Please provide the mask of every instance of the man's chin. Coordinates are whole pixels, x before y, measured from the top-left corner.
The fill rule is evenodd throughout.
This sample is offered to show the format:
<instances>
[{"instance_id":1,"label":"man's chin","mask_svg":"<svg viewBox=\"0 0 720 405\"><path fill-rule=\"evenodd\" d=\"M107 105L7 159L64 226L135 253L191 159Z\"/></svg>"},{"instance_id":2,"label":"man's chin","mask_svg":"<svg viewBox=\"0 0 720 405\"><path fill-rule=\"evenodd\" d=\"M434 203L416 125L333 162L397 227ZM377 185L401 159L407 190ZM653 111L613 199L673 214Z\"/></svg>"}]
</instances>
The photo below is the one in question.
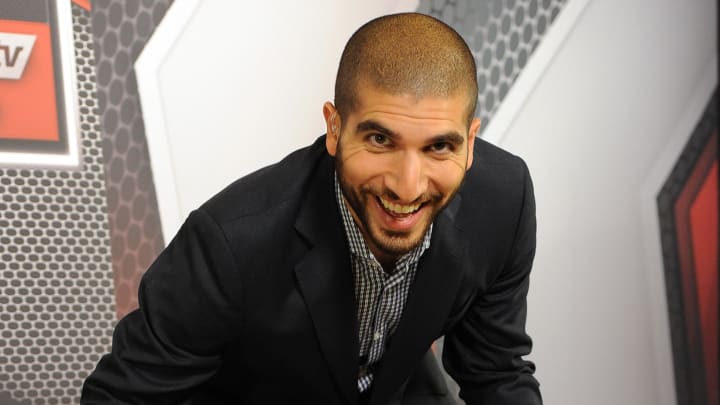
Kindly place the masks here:
<instances>
[{"instance_id":1,"label":"man's chin","mask_svg":"<svg viewBox=\"0 0 720 405\"><path fill-rule=\"evenodd\" d=\"M385 231L380 237L374 237L374 243L384 254L392 256L399 257L409 252L422 243L425 232L421 232L419 235L415 235L414 232L389 232Z\"/></svg>"}]
</instances>

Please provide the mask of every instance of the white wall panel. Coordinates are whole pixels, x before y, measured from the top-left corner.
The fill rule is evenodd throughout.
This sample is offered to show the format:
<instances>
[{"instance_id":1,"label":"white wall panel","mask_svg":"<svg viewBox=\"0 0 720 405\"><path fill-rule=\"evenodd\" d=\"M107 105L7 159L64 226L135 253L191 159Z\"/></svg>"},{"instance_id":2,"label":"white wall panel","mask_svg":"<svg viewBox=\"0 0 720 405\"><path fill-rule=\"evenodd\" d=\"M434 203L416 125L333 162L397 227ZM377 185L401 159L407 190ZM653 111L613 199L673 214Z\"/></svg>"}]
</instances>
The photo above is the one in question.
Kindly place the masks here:
<instances>
[{"instance_id":1,"label":"white wall panel","mask_svg":"<svg viewBox=\"0 0 720 405\"><path fill-rule=\"evenodd\" d=\"M534 355L547 404L675 404L675 397L658 231L647 230L657 209L651 197L661 188L659 181L648 191L648 178L664 179L653 171L669 169L702 112L716 84L716 3L709 0L684 2L639 0L627 1L607 0L591 2L501 140L501 145L527 159L535 182L538 211L538 251L530 298L529 330L537 342ZM663 152L670 145L679 146L675 152Z\"/></svg>"}]
</instances>

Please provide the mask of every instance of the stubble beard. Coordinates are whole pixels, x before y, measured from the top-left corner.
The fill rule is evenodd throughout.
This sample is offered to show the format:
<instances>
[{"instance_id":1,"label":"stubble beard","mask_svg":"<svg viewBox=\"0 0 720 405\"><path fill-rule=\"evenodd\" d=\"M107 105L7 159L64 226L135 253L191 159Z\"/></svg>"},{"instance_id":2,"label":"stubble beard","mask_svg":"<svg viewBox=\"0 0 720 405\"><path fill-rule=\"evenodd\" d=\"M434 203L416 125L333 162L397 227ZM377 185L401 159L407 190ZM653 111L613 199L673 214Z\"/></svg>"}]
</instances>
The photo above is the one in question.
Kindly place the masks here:
<instances>
[{"instance_id":1,"label":"stubble beard","mask_svg":"<svg viewBox=\"0 0 720 405\"><path fill-rule=\"evenodd\" d=\"M406 232L399 232L383 229L378 225L370 222L369 204L377 203L369 200L375 199L379 196L383 196L391 200L394 193L390 190L376 190L368 185L363 185L356 191L345 176L342 157L342 149L338 143L335 161L335 166L342 193L345 201L349 204L351 209L355 214L354 218L360 222L358 225L367 243L373 245L384 254L396 258L414 249L422 243L427 232L437 216L447 205L460 188L461 182L448 197L440 193L423 196L419 199L431 208L431 214L422 219L423 223L419 225L423 232L417 233L413 230Z\"/></svg>"}]
</instances>

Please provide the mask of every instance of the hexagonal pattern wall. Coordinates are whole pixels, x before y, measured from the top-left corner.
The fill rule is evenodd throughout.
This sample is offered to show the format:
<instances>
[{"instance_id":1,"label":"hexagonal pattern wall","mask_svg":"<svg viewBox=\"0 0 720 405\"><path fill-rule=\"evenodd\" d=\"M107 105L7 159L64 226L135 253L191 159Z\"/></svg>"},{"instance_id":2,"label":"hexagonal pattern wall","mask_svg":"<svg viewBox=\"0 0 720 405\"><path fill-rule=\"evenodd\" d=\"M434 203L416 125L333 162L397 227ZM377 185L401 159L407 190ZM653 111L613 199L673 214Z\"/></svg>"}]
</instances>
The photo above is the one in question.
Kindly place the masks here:
<instances>
[{"instance_id":1,"label":"hexagonal pattern wall","mask_svg":"<svg viewBox=\"0 0 720 405\"><path fill-rule=\"evenodd\" d=\"M93 2L92 15L92 27L96 42L98 100L102 123L101 129L105 161L107 196L112 251L117 317L121 317L137 307L137 291L140 277L163 247L163 241L144 127L133 64L171 4L171 0L104 0Z\"/></svg>"},{"instance_id":2,"label":"hexagonal pattern wall","mask_svg":"<svg viewBox=\"0 0 720 405\"><path fill-rule=\"evenodd\" d=\"M42 169L24 170L0 168L0 398L6 403L33 404L73 404L78 402L82 381L97 362L101 354L109 350L115 317L114 294L109 238L102 143L97 105L93 45L88 11L74 4L72 8L81 135L82 167L78 170L62 170Z\"/></svg>"}]
</instances>

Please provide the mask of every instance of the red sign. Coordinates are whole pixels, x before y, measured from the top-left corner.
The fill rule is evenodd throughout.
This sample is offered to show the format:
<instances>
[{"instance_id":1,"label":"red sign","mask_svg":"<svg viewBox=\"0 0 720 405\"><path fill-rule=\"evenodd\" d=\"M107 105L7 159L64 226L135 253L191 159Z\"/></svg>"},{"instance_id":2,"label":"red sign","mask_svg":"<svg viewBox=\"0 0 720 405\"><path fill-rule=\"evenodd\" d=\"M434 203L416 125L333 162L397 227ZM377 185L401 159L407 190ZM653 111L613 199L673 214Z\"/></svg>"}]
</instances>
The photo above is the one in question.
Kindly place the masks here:
<instances>
[{"instance_id":1,"label":"red sign","mask_svg":"<svg viewBox=\"0 0 720 405\"><path fill-rule=\"evenodd\" d=\"M72 85L74 76L73 59L72 19L69 0L0 0L0 91L0 163L41 166L46 165L77 165L77 132L74 114L75 107L68 96L75 93Z\"/></svg>"},{"instance_id":2,"label":"red sign","mask_svg":"<svg viewBox=\"0 0 720 405\"><path fill-rule=\"evenodd\" d=\"M8 20L0 20L0 139L59 141L57 101L50 28L48 23ZM20 39L34 39L34 46L26 46ZM26 57L26 64L22 67L22 57Z\"/></svg>"}]
</instances>

